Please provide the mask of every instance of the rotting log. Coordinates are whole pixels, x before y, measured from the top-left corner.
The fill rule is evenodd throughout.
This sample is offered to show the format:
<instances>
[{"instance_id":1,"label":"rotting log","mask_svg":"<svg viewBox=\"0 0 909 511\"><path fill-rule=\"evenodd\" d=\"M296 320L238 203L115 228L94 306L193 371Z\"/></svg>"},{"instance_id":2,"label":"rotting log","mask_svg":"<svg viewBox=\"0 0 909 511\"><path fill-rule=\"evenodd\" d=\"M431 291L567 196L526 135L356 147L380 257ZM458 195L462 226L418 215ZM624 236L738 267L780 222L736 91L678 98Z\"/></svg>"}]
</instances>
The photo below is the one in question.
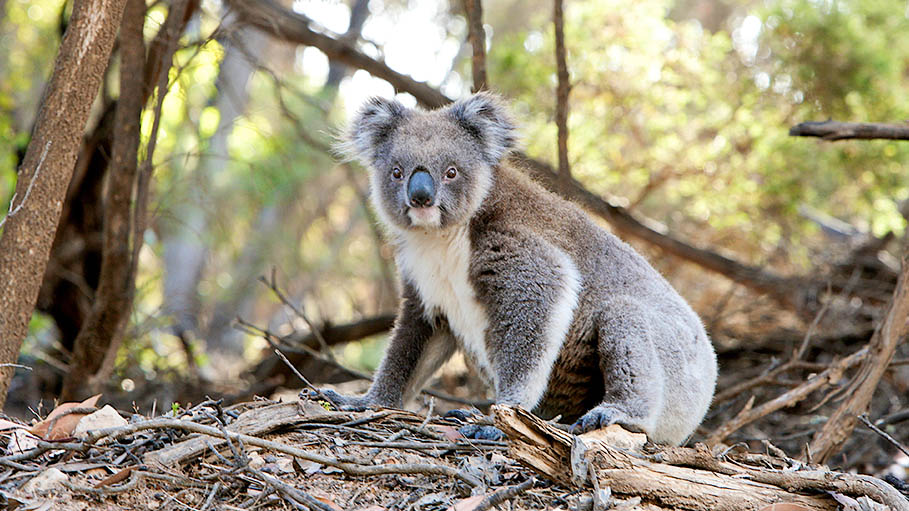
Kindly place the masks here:
<instances>
[{"instance_id":1,"label":"rotting log","mask_svg":"<svg viewBox=\"0 0 909 511\"><path fill-rule=\"evenodd\" d=\"M839 505L827 491L853 497L866 496L895 510L909 511L909 501L887 483L873 477L835 472L822 467L805 465L791 459L746 453L713 453L700 443L693 448L645 445L645 436L628 432L617 426L577 436L565 432L522 409L497 405L492 407L496 425L508 435L510 455L543 476L561 483L578 486L587 484L594 476L600 488L610 487L613 495L623 498L640 498L643 503L660 508L696 511L719 510L760 510L775 504L795 504L806 510L835 510Z\"/></svg>"}]
</instances>

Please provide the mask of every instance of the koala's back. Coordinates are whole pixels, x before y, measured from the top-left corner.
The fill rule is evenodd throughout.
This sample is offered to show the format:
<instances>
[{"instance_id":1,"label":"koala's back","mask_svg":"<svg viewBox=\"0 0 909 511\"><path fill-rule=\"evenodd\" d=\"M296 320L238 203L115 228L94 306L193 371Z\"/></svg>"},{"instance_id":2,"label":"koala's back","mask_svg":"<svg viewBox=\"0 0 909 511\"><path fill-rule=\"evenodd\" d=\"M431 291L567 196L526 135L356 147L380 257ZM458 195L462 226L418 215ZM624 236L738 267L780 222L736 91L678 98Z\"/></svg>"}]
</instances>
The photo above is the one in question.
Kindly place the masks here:
<instances>
[{"instance_id":1,"label":"koala's back","mask_svg":"<svg viewBox=\"0 0 909 511\"><path fill-rule=\"evenodd\" d=\"M652 344L664 377L655 379L664 385L658 390L662 402L655 413L651 435L655 440L679 443L700 423L709 406L714 390L716 375L715 353L699 318L686 302L650 264L627 244L598 226L578 207L547 191L524 175L521 171L503 163L498 170L495 183L481 209L471 222L471 239L475 245L493 232L520 230L563 251L574 264L581 284L577 304L562 347L555 361L544 396L534 411L545 417L562 415L564 420L572 421L603 400L606 392L621 392L623 374L604 374L604 354L609 354L610 335L628 337ZM611 381L609 389L605 389L604 378ZM612 353L613 357L624 357L624 353Z\"/></svg>"}]
</instances>

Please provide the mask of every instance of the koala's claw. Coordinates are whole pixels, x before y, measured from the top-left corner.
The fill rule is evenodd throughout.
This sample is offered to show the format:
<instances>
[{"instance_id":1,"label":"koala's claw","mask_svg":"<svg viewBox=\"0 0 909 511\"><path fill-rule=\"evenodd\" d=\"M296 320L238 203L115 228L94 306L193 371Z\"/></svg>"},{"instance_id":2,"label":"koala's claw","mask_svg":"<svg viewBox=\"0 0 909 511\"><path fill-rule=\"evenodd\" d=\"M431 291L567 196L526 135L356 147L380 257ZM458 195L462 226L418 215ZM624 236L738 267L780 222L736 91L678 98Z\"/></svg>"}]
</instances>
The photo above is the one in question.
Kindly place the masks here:
<instances>
[{"instance_id":1,"label":"koala's claw","mask_svg":"<svg viewBox=\"0 0 909 511\"><path fill-rule=\"evenodd\" d=\"M335 391L328 389L314 390L316 389L304 389L299 394L300 398L317 399L315 400L328 398L330 402L338 407L342 410L347 411L361 412L366 410L370 407L363 397L353 397L341 395Z\"/></svg>"},{"instance_id":2,"label":"koala's claw","mask_svg":"<svg viewBox=\"0 0 909 511\"><path fill-rule=\"evenodd\" d=\"M462 422L466 422L471 419L479 416L480 414L469 410L463 409L454 409L450 410L443 415L444 418L453 418Z\"/></svg>"},{"instance_id":3,"label":"koala's claw","mask_svg":"<svg viewBox=\"0 0 909 511\"><path fill-rule=\"evenodd\" d=\"M588 412L574 423L571 428L572 434L582 434L596 429L600 429L621 421L624 416L622 412L611 406L598 406Z\"/></svg>"},{"instance_id":4,"label":"koala's claw","mask_svg":"<svg viewBox=\"0 0 909 511\"><path fill-rule=\"evenodd\" d=\"M469 424L459 428L458 430L464 437L477 440L490 440L497 441L505 438L505 434L499 429L493 426L473 424Z\"/></svg>"}]
</instances>

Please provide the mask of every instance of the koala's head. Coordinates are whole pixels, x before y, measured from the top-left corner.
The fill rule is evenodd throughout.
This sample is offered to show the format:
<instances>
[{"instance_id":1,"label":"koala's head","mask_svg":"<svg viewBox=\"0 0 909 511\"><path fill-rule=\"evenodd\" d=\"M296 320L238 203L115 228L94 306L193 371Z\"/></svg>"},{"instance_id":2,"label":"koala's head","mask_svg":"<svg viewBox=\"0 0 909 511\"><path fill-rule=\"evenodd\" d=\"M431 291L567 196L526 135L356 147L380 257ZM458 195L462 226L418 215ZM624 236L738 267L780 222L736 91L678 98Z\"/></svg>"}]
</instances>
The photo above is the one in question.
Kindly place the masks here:
<instances>
[{"instance_id":1,"label":"koala's head","mask_svg":"<svg viewBox=\"0 0 909 511\"><path fill-rule=\"evenodd\" d=\"M494 169L515 145L515 127L500 100L490 93L478 93L466 99L433 111L410 109L393 100L371 98L361 109L352 121L346 136L345 150L371 169L371 200L382 221L390 227L400 229L442 229L467 222L478 209L492 185Z\"/></svg>"}]
</instances>

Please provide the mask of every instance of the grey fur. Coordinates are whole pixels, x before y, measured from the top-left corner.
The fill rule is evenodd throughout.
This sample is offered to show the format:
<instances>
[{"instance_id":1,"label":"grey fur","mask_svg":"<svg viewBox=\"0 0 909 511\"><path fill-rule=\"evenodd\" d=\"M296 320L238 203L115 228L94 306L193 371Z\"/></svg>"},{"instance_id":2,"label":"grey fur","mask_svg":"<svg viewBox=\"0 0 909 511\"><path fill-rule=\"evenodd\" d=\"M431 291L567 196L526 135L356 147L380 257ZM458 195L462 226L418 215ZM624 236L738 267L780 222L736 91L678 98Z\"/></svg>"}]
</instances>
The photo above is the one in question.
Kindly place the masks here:
<instances>
[{"instance_id":1,"label":"grey fur","mask_svg":"<svg viewBox=\"0 0 909 511\"><path fill-rule=\"evenodd\" d=\"M347 136L347 150L371 169L371 200L395 244L403 283L403 298L387 352L368 393L361 397L336 396L344 406L401 406L405 393L414 392L457 347L463 350L495 390L496 402L521 405L547 418L560 414L586 431L616 422L647 433L653 441L675 444L683 442L700 423L712 399L717 371L714 350L697 315L665 279L628 245L593 223L578 207L544 190L507 162L506 156L516 142L514 125L501 101L483 92L436 111L410 110L393 101L374 99L367 103L353 121ZM420 169L429 172L436 187L430 207L412 208L406 190L409 177Z\"/></svg>"}]
</instances>

